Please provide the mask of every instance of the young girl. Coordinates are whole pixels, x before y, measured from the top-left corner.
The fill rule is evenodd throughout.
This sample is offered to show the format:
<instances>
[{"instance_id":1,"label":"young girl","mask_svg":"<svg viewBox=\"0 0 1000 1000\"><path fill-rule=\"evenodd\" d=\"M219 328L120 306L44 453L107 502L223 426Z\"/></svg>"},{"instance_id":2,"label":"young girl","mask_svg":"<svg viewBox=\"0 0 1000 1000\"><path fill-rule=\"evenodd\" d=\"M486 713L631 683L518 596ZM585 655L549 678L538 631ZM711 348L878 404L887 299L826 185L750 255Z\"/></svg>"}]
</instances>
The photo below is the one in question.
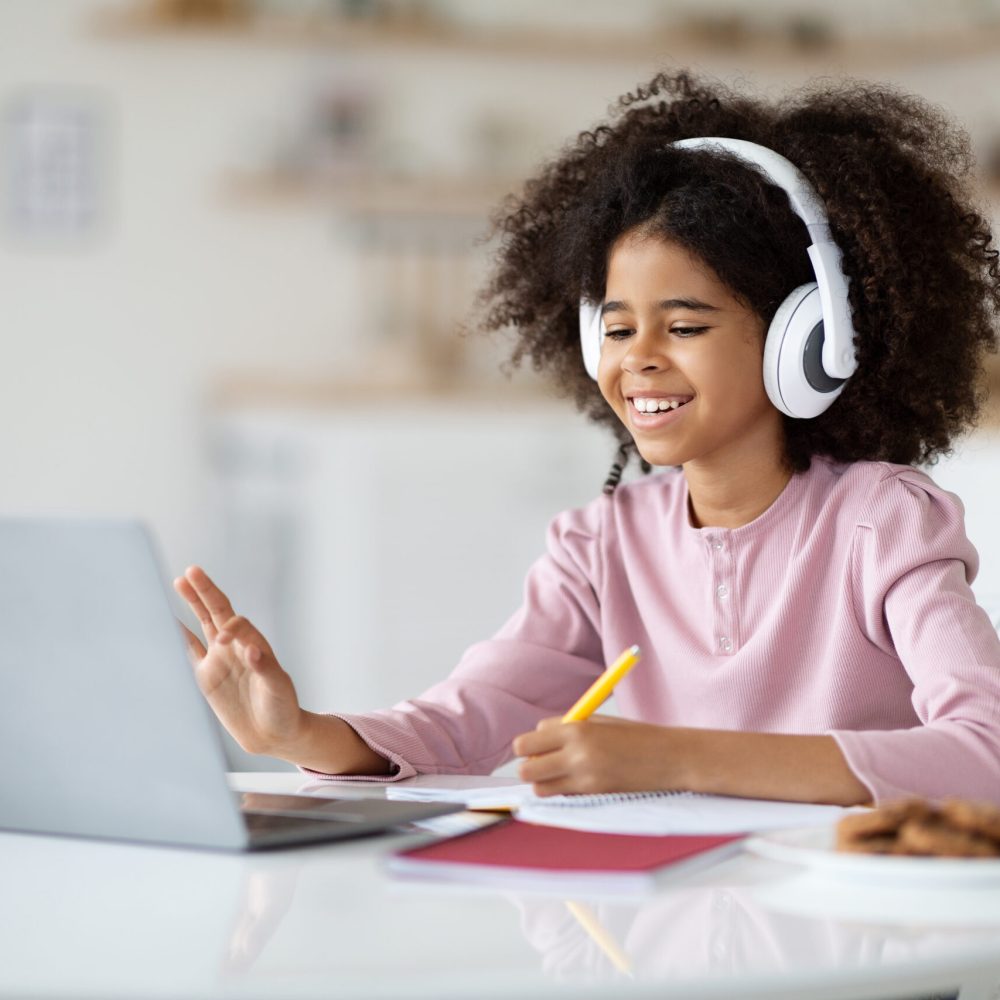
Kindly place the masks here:
<instances>
[{"instance_id":1,"label":"young girl","mask_svg":"<svg viewBox=\"0 0 1000 1000\"><path fill-rule=\"evenodd\" d=\"M187 636L199 683L221 721L246 750L281 757L320 774L393 780L422 772L486 774L515 755L538 794L667 789L848 804L912 794L1000 800L1000 641L970 590L979 560L964 531L962 504L911 465L931 461L973 424L982 402L982 355L998 346L992 320L1000 301L1000 273L987 224L962 189L972 164L966 136L925 103L885 88L855 84L812 88L774 105L678 74L663 75L621 100L609 124L583 134L501 211L498 265L485 295L487 329L516 329L515 363L529 357L594 419L614 426L623 457L635 448L644 466L674 467L616 489L621 462L594 503L554 518L545 555L528 572L523 606L493 638L470 648L447 680L390 710L341 716L305 712L266 640L197 567L175 583L204 628L205 643ZM819 407L793 417L772 372L782 350L771 321L784 323L819 276L824 326L797 365ZM698 137L741 139L781 155L802 172L829 221L812 223L765 170L719 145L674 143ZM642 660L616 690L621 717L561 725L559 718L622 647L640 645ZM837 246L822 277L809 248L827 235ZM581 357L581 302L584 338L597 367L595 384ZM833 367L821 347L846 325Z\"/></svg>"}]
</instances>

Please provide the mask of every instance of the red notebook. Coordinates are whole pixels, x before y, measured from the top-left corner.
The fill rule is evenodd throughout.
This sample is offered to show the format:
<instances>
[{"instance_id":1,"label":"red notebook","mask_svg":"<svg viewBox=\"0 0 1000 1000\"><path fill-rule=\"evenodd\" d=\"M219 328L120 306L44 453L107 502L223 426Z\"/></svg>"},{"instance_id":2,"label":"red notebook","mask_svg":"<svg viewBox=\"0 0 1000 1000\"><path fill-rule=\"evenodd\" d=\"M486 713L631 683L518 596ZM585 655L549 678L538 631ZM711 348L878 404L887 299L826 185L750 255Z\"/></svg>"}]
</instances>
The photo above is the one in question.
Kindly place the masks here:
<instances>
[{"instance_id":1,"label":"red notebook","mask_svg":"<svg viewBox=\"0 0 1000 1000\"><path fill-rule=\"evenodd\" d=\"M392 872L413 876L467 881L512 887L575 887L601 889L640 889L652 885L662 870L677 873L708 865L738 852L743 835L633 835L598 833L531 824L512 819L483 829L392 854L387 865Z\"/></svg>"}]
</instances>

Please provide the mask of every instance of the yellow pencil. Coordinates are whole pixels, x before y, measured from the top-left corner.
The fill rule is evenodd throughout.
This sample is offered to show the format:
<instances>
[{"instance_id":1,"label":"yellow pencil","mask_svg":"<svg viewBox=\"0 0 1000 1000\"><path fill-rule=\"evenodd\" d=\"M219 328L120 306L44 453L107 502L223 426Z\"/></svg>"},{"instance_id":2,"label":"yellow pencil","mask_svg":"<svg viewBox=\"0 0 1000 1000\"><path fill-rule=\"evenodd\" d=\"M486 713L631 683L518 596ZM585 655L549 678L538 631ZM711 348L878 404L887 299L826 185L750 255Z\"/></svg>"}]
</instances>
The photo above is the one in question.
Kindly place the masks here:
<instances>
[{"instance_id":1,"label":"yellow pencil","mask_svg":"<svg viewBox=\"0 0 1000 1000\"><path fill-rule=\"evenodd\" d=\"M636 644L624 650L620 655L591 686L562 718L563 723L585 720L591 716L610 695L617 684L640 659L640 649Z\"/></svg>"}]
</instances>

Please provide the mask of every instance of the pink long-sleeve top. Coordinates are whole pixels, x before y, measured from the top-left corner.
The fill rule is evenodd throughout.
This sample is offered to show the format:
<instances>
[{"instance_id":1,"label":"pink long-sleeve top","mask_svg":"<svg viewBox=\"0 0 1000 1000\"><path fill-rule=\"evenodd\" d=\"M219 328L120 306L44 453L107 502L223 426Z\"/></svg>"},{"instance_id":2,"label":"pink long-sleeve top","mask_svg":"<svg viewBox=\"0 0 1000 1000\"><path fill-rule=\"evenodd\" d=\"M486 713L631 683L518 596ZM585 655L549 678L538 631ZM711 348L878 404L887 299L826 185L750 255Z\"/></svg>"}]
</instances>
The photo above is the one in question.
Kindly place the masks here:
<instances>
[{"instance_id":1,"label":"pink long-sleeve top","mask_svg":"<svg viewBox=\"0 0 1000 1000\"><path fill-rule=\"evenodd\" d=\"M522 606L493 638L470 647L450 676L418 697L384 711L340 716L395 767L389 781L422 772L484 774L511 759L512 737L534 728L541 718L562 714L625 646L640 644L644 657L615 691L621 716L663 725L796 734L831 734L877 803L909 793L936 798L957 795L1000 802L1000 639L969 587L979 567L976 551L966 536L961 501L912 467L879 462L834 463L816 457L807 472L795 474L769 509L738 529L692 526L686 479L680 470L655 474L553 519L546 552L529 571Z\"/></svg>"}]
</instances>

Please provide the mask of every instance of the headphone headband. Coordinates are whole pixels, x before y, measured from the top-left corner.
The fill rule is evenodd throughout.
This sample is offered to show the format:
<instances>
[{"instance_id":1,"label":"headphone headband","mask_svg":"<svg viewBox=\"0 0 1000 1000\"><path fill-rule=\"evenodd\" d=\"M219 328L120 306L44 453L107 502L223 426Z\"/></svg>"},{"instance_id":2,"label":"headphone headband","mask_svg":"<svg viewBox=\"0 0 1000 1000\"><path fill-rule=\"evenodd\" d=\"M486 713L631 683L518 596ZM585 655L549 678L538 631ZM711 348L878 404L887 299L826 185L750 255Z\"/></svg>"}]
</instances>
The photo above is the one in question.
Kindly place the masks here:
<instances>
[{"instance_id":1,"label":"headphone headband","mask_svg":"<svg viewBox=\"0 0 1000 1000\"><path fill-rule=\"evenodd\" d=\"M857 369L853 340L854 332L847 300L847 280L843 273L841 252L832 239L825 207L815 190L800 170L785 157L768 148L749 141L722 137L700 137L675 141L672 146L684 149L714 149L729 153L757 167L769 181L785 191L795 212L807 226L813 243L807 250L815 274L821 300L824 325L824 339L822 351L823 370L831 377L846 379Z\"/></svg>"}]
</instances>

